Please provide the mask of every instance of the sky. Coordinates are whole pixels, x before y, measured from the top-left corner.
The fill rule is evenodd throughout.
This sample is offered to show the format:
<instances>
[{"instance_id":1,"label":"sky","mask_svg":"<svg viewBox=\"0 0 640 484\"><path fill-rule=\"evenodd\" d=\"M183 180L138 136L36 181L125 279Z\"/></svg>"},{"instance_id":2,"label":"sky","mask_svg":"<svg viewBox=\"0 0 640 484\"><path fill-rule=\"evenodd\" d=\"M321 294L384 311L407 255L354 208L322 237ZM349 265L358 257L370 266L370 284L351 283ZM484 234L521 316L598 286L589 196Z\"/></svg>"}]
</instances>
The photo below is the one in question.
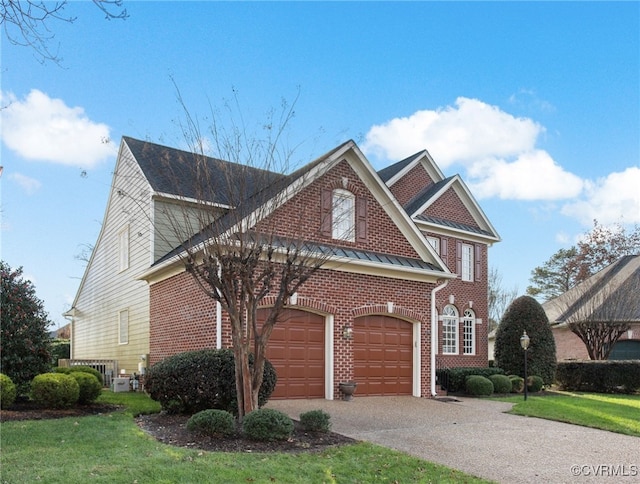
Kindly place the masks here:
<instances>
[{"instance_id":1,"label":"sky","mask_svg":"<svg viewBox=\"0 0 640 484\"><path fill-rule=\"evenodd\" d=\"M640 224L640 2L190 2L125 1L127 20L109 20L90 2L69 2L64 11L74 22L51 21L49 48L60 56L61 62L42 61L31 48L12 44L3 29L1 43L1 155L0 196L1 258L12 267L23 267L56 328L67 323L61 314L70 308L87 264L79 256L96 242L106 206L118 146L123 135L185 149L180 127L185 115L182 104L206 128L207 116L235 98L244 124L256 130L283 101L296 108L286 134L297 164L306 163L350 139L356 141L376 171L426 148L446 176L460 174L503 240L489 250L489 265L500 273L502 287L524 294L532 271L560 249L573 245L594 224Z\"/></svg>"}]
</instances>

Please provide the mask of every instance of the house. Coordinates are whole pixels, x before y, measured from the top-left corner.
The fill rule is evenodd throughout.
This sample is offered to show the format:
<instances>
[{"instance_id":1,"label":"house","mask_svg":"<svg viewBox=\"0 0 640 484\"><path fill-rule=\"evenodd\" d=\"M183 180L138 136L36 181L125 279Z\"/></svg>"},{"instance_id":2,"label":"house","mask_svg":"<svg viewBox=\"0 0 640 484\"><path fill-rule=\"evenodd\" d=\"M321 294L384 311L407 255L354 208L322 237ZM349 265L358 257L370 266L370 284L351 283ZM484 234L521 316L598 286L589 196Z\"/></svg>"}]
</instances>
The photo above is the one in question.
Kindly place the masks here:
<instances>
[{"instance_id":1,"label":"house","mask_svg":"<svg viewBox=\"0 0 640 484\"><path fill-rule=\"evenodd\" d=\"M560 296L547 302L542 305L550 321L556 344L557 361L576 360L588 360L589 356L583 341L569 329L567 322L587 316L594 321L616 321L629 322L630 326L613 346L609 359L640 359L640 255L632 256L624 256Z\"/></svg>"},{"instance_id":2,"label":"house","mask_svg":"<svg viewBox=\"0 0 640 484\"><path fill-rule=\"evenodd\" d=\"M267 173L266 186L254 187L257 174L253 169L211 158L203 160L210 166L248 186L247 194L260 189L273 195L260 223L277 220L278 236L284 238L303 233L307 243L332 253L327 261L295 294L271 335L267 356L278 371L279 383L272 398L336 398L340 381L357 381L357 395L396 395L431 396L436 394L435 367L487 366L487 287L488 247L501 239L459 176L445 177L426 150L376 172L355 143L349 140L291 175ZM180 240L168 228L167 216L181 203L203 197L224 214L237 208L232 201L223 199L213 185L208 193L195 193L189 176L169 177L166 169L179 163L194 163L204 158L176 149L126 137L122 138L102 229L71 309L67 314L72 320L72 359L115 359L120 372L129 373L181 351L230 346L230 330L222 308L200 290L179 257L180 245L188 237L202 237L185 222L185 239Z\"/></svg>"}]
</instances>

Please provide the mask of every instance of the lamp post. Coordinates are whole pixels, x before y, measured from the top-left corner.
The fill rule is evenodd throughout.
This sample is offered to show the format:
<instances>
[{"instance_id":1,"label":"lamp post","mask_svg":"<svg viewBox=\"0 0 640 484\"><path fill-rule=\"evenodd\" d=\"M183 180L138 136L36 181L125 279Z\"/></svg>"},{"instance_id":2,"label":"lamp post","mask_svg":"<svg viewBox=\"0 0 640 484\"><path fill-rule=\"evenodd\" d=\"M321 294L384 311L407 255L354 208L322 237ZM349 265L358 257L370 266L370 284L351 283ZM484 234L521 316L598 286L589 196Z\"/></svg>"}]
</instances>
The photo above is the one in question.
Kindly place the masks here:
<instances>
[{"instance_id":1,"label":"lamp post","mask_svg":"<svg viewBox=\"0 0 640 484\"><path fill-rule=\"evenodd\" d=\"M527 401L528 391L528 385L527 378L528 380L527 369L527 350L529 346L530 341L530 337L527 335L526 331L523 331L523 334L520 339L520 344L524 351L524 400Z\"/></svg>"}]
</instances>

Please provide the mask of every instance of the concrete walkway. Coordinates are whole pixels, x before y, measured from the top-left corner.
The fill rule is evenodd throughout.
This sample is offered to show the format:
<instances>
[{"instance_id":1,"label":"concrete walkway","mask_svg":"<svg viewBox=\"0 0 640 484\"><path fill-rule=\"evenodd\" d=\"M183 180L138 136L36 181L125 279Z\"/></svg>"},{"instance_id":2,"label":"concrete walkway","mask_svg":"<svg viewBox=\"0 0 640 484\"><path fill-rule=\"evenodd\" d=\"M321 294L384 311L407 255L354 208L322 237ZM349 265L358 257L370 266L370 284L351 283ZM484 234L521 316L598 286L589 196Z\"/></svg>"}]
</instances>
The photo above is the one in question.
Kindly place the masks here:
<instances>
[{"instance_id":1,"label":"concrete walkway","mask_svg":"<svg viewBox=\"0 0 640 484\"><path fill-rule=\"evenodd\" d=\"M503 483L572 483L576 482L635 483L640 482L640 438L535 418L530 418L506 414L511 404L480 399L460 398L458 402L447 402L409 397L354 397L353 401L302 400L270 401L267 406L284 412L294 419L299 419L300 412L321 409L331 414L332 431L357 439L371 442L394 449L480 477Z\"/></svg>"}]
</instances>

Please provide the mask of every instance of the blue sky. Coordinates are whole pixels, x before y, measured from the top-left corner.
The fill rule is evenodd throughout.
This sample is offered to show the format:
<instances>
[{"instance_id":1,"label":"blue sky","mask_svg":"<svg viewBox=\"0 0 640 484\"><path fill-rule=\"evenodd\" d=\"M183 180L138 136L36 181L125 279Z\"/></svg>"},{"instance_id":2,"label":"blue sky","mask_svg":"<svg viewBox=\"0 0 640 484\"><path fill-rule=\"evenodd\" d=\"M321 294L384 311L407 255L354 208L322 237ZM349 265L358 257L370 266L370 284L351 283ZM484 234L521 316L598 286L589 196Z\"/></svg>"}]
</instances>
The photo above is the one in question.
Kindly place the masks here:
<instances>
[{"instance_id":1,"label":"blue sky","mask_svg":"<svg viewBox=\"0 0 640 484\"><path fill-rule=\"evenodd\" d=\"M108 21L90 2L70 2L64 12L77 18L73 24L58 22L49 25L55 36L51 45L63 59L60 66L50 62L40 63L31 49L13 45L2 36L2 142L1 211L2 259L14 267L23 266L56 326L66 323L61 314L70 307L85 267L75 257L85 244L94 244L100 231L120 137L126 135L183 148L184 144L177 122L181 117L174 81L191 113L202 118L236 91L248 126L258 125L270 109L299 96L288 135L301 164L350 139L355 139L377 170L426 147L447 176L459 172L504 240L490 250L490 265L501 272L504 286L525 291L532 270L592 227L593 218L604 224L640 222L640 2L470 2L275 2L125 2L129 19Z\"/></svg>"}]
</instances>

